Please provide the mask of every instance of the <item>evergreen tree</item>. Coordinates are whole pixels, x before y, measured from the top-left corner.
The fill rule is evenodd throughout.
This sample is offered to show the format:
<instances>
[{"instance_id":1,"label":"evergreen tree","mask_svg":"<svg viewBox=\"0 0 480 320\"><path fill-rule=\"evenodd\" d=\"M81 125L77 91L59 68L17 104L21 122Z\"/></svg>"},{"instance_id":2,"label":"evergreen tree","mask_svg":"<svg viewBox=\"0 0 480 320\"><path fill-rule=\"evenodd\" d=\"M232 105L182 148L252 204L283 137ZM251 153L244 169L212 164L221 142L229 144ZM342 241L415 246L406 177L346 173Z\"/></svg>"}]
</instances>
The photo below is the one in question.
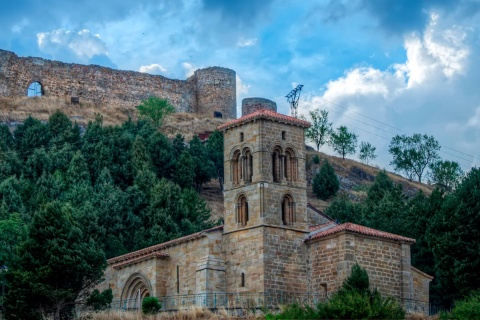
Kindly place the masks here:
<instances>
[{"instance_id":1,"label":"evergreen tree","mask_svg":"<svg viewBox=\"0 0 480 320\"><path fill-rule=\"evenodd\" d=\"M326 159L325 163L320 170L314 177L312 185L313 191L317 197L323 200L327 200L336 194L340 188L339 181L335 173L333 168Z\"/></svg>"},{"instance_id":2,"label":"evergreen tree","mask_svg":"<svg viewBox=\"0 0 480 320\"><path fill-rule=\"evenodd\" d=\"M106 265L105 257L98 245L91 239L85 239L80 228L73 219L72 209L57 202L53 202L46 205L36 213L29 228L27 240L19 248L18 258L13 262L12 267L8 269L6 276L8 289L4 303L7 319L41 319L41 312L53 312L55 320L60 319L62 314L68 311L68 307L73 305L79 293L87 293L89 288L100 280Z\"/></svg>"},{"instance_id":3,"label":"evergreen tree","mask_svg":"<svg viewBox=\"0 0 480 320\"><path fill-rule=\"evenodd\" d=\"M195 183L196 174L194 170L195 166L194 160L190 153L186 150L184 150L176 162L176 170L174 176L174 181L178 184L183 188L190 188L194 187Z\"/></svg>"},{"instance_id":4,"label":"evergreen tree","mask_svg":"<svg viewBox=\"0 0 480 320\"><path fill-rule=\"evenodd\" d=\"M206 147L207 153L214 166L216 174L215 175L219 181L220 189L223 190L224 174L224 140L223 133L218 131L214 131L209 137L207 141Z\"/></svg>"},{"instance_id":5,"label":"evergreen tree","mask_svg":"<svg viewBox=\"0 0 480 320\"><path fill-rule=\"evenodd\" d=\"M192 168L195 174L194 179L194 183L197 190L200 191L203 184L211 180L212 177L215 177L216 173L214 163L211 161L206 149L202 142L200 140L198 136L194 136L194 137L190 142L190 146L189 151L192 157L193 162L193 166Z\"/></svg>"}]
</instances>

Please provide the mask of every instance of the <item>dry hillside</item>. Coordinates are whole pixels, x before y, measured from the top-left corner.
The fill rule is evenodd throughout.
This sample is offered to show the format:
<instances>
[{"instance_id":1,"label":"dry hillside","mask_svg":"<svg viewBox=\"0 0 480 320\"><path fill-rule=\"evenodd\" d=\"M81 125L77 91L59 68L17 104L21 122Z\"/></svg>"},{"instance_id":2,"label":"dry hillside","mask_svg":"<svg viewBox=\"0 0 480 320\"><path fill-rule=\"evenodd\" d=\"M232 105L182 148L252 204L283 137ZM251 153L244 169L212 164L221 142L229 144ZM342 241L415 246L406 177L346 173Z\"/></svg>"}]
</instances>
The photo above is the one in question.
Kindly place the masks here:
<instances>
[{"instance_id":1,"label":"dry hillside","mask_svg":"<svg viewBox=\"0 0 480 320\"><path fill-rule=\"evenodd\" d=\"M137 116L135 108L123 108L116 106L98 106L84 102L79 105L72 105L61 98L39 97L33 98L21 97L19 98L0 98L0 121L4 123L13 124L20 122L30 115L42 120L47 120L49 116L57 110L61 110L73 120L84 126L90 121L94 120L97 113L103 114L104 125L118 124L130 117L135 120ZM321 160L327 159L333 166L336 173L340 179L341 191L346 193L352 200L359 200L365 197L368 186L372 184L376 174L380 169L365 165L356 161L337 157L309 150L307 156L308 201L323 211L330 203L315 198L310 183L314 175L319 170L320 164L313 164L313 158L316 153ZM172 138L178 133L184 135L187 142L196 134L212 131L226 120L221 119L203 118L195 114L177 113L169 117L164 124L161 131ZM212 209L213 219L221 218L223 211L223 195L217 181L212 181L204 186L202 194ZM403 185L404 190L407 195L414 195L419 189L429 194L432 188L427 185L413 182L393 173L388 174L394 181Z\"/></svg>"}]
</instances>

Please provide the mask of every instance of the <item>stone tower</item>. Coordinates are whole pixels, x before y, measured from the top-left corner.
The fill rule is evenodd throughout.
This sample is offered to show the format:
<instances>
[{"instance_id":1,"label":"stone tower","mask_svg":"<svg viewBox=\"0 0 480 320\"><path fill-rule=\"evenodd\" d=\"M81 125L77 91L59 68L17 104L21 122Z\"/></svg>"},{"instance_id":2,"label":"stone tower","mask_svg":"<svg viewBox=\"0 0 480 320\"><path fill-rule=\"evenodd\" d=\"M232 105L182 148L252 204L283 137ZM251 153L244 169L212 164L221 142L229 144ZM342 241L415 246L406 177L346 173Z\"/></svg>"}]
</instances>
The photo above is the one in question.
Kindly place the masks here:
<instances>
[{"instance_id":1,"label":"stone tower","mask_svg":"<svg viewBox=\"0 0 480 320\"><path fill-rule=\"evenodd\" d=\"M226 266L227 272L227 292L248 291L276 293L288 292L305 292L307 277L305 236L308 232L305 163L304 129L310 125L308 122L280 114L270 109L245 108L246 113L240 118L229 122L219 127L224 133L225 180L224 189L225 221L224 228L224 240L226 261L236 261L235 265ZM269 106L276 104L272 101Z\"/></svg>"}]
</instances>

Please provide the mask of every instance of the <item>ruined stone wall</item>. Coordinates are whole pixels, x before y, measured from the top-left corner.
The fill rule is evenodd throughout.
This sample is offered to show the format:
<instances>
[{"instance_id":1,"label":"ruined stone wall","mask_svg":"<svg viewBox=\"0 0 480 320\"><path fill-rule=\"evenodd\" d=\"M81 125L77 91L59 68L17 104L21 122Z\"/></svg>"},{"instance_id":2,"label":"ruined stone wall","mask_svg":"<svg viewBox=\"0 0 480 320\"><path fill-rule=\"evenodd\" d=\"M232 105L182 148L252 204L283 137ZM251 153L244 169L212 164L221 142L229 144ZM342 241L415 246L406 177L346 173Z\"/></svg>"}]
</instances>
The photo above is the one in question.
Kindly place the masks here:
<instances>
[{"instance_id":1,"label":"ruined stone wall","mask_svg":"<svg viewBox=\"0 0 480 320\"><path fill-rule=\"evenodd\" d=\"M400 299L404 297L403 288L404 277L404 273L409 274L409 270L403 270L402 263L402 244L364 236L346 233L343 233L315 242L310 243L310 274L311 291L318 292L326 287L329 293L337 290L342 284L344 279L350 274L351 268L356 262L362 267L367 270L370 280L370 284L372 288L378 288L381 293L385 295Z\"/></svg>"},{"instance_id":2,"label":"ruined stone wall","mask_svg":"<svg viewBox=\"0 0 480 320\"><path fill-rule=\"evenodd\" d=\"M80 102L87 101L98 105L130 107L139 105L141 101L151 96L155 96L168 99L175 107L178 112L186 112L197 113L212 117L215 111L221 111L224 118L236 118L236 95L235 72L229 69L217 67L197 70L195 74L186 80L173 80L162 76L130 71L124 71L93 65L85 65L65 63L32 57L22 58L11 52L0 50L0 96L6 97L17 96L27 96L27 91L30 84L35 81L41 84L45 96L54 96L64 98L67 102L73 97L78 97Z\"/></svg>"},{"instance_id":3,"label":"ruined stone wall","mask_svg":"<svg viewBox=\"0 0 480 320\"><path fill-rule=\"evenodd\" d=\"M276 112L277 110L277 106L275 102L268 99L262 98L254 97L252 98L244 98L242 101L242 116L244 116L254 112L261 109L266 109L271 110Z\"/></svg>"}]
</instances>

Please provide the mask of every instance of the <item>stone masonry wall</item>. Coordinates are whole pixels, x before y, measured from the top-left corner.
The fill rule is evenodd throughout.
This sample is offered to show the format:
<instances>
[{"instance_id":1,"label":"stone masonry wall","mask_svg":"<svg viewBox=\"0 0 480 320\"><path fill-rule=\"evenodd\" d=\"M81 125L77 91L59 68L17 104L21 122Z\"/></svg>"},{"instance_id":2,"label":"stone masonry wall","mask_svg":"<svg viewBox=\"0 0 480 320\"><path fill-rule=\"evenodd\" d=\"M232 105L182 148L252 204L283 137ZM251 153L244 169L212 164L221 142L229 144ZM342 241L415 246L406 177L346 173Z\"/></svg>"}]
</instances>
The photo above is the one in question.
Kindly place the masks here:
<instances>
[{"instance_id":1,"label":"stone masonry wall","mask_svg":"<svg viewBox=\"0 0 480 320\"><path fill-rule=\"evenodd\" d=\"M272 293L296 293L303 294L307 292L308 273L307 272L307 248L304 243L305 233L300 231L283 228L265 227L265 252L264 256L265 274L265 291Z\"/></svg>"},{"instance_id":2,"label":"stone masonry wall","mask_svg":"<svg viewBox=\"0 0 480 320\"><path fill-rule=\"evenodd\" d=\"M197 113L212 117L215 111L222 112L224 118L236 118L236 76L233 70L217 67L197 70L195 74L186 80L173 80L162 76L130 71L121 71L95 65L84 65L58 62L34 57L19 57L11 52L0 50L0 97L17 96L27 96L27 91L30 84L35 81L41 83L45 96L54 96L64 98L69 102L71 97L79 97L80 102L86 101L100 105L121 106L129 107L139 105L141 101L151 96L155 96L168 99L175 107L178 112L186 112Z\"/></svg>"},{"instance_id":3,"label":"stone masonry wall","mask_svg":"<svg viewBox=\"0 0 480 320\"><path fill-rule=\"evenodd\" d=\"M310 255L310 268L311 286L309 290L315 292L319 292L326 287L329 293L337 290L342 284L344 279L350 274L351 268L356 262L367 270L372 288L378 288L381 293L398 299L403 298L402 288L403 275L402 264L402 244L374 238L346 233L341 233L334 236L315 242L309 243Z\"/></svg>"},{"instance_id":4,"label":"stone masonry wall","mask_svg":"<svg viewBox=\"0 0 480 320\"><path fill-rule=\"evenodd\" d=\"M252 227L241 230L224 234L223 240L226 264L226 284L227 292L264 292L264 252L263 227ZM241 287L241 274L245 273L245 286Z\"/></svg>"},{"instance_id":5,"label":"stone masonry wall","mask_svg":"<svg viewBox=\"0 0 480 320\"><path fill-rule=\"evenodd\" d=\"M99 290L112 288L113 294L113 300L119 300L123 289L130 276L137 272L143 274L149 281L153 290L152 295L158 297L167 296L171 296L179 294L193 294L213 292L225 292L225 266L223 257L222 238L222 231L217 231L211 233L204 237L166 248L160 251L167 253L170 257L163 259L157 258L153 258L133 264L127 266L120 269L114 269L113 265L109 265L105 273L105 280L98 286ZM179 293L177 293L177 265L179 268Z\"/></svg>"}]
</instances>

